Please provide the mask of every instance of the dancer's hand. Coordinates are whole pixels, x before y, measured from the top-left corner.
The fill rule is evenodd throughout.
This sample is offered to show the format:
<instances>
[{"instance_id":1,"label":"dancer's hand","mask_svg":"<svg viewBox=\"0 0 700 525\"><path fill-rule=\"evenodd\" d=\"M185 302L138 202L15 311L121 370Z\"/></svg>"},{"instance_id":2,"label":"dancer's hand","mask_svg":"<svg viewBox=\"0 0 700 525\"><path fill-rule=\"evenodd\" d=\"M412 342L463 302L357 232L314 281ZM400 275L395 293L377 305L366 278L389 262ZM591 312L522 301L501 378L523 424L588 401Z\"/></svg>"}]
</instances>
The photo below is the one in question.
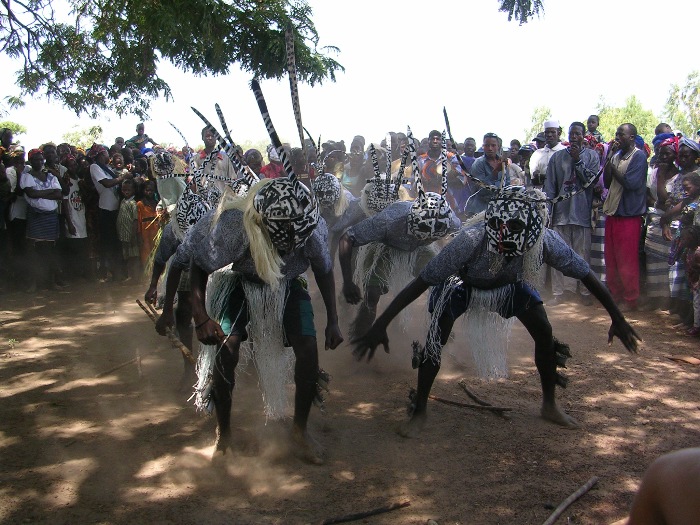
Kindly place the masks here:
<instances>
[{"instance_id":1,"label":"dancer's hand","mask_svg":"<svg viewBox=\"0 0 700 525\"><path fill-rule=\"evenodd\" d=\"M385 353L389 353L389 342L385 327L378 326L376 322L365 335L350 342L354 345L353 354L356 359L360 362L364 357L366 353L368 363L373 357L377 347L380 343L384 348Z\"/></svg>"},{"instance_id":2,"label":"dancer's hand","mask_svg":"<svg viewBox=\"0 0 700 525\"><path fill-rule=\"evenodd\" d=\"M164 309L161 314L157 321L155 326L157 333L163 336L167 335L167 331L174 326L174 312L170 309Z\"/></svg>"},{"instance_id":3,"label":"dancer's hand","mask_svg":"<svg viewBox=\"0 0 700 525\"><path fill-rule=\"evenodd\" d=\"M155 305L156 304L157 296L157 286L155 285L150 285L144 296L145 301L147 304L151 304Z\"/></svg>"},{"instance_id":4,"label":"dancer's hand","mask_svg":"<svg viewBox=\"0 0 700 525\"><path fill-rule=\"evenodd\" d=\"M617 336L629 352L633 353L637 353L638 348L638 344L642 340L632 326L622 317L618 320L613 320L608 333L608 344L611 345L615 336Z\"/></svg>"},{"instance_id":5,"label":"dancer's hand","mask_svg":"<svg viewBox=\"0 0 700 525\"><path fill-rule=\"evenodd\" d=\"M343 336L337 323L335 323L326 325L325 334L325 350L334 349L338 347L344 340Z\"/></svg>"},{"instance_id":6,"label":"dancer's hand","mask_svg":"<svg viewBox=\"0 0 700 525\"><path fill-rule=\"evenodd\" d=\"M354 282L350 281L344 282L342 291L345 299L349 304L358 304L362 299L362 295L360 290L358 286Z\"/></svg>"},{"instance_id":7,"label":"dancer's hand","mask_svg":"<svg viewBox=\"0 0 700 525\"><path fill-rule=\"evenodd\" d=\"M205 321L195 325L195 329L197 338L202 344L216 345L220 344L224 339L225 335L220 325L215 321L208 317Z\"/></svg>"}]
</instances>

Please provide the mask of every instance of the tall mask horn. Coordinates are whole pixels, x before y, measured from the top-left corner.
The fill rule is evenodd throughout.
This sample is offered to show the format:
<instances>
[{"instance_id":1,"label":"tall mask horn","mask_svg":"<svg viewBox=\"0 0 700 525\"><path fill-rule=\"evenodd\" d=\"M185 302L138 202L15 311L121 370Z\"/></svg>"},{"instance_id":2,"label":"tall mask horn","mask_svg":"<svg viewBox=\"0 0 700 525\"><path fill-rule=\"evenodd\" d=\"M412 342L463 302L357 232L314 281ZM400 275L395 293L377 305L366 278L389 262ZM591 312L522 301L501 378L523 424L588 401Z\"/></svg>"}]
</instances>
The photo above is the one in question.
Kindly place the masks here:
<instances>
[{"instance_id":1,"label":"tall mask horn","mask_svg":"<svg viewBox=\"0 0 700 525\"><path fill-rule=\"evenodd\" d=\"M285 171L290 179L297 181L297 177L292 168L288 157L282 145L278 135L271 120L267 106L259 82L254 78L251 83L251 87L253 91L270 139L273 146L277 152L283 164Z\"/></svg>"},{"instance_id":2,"label":"tall mask horn","mask_svg":"<svg viewBox=\"0 0 700 525\"><path fill-rule=\"evenodd\" d=\"M441 136L442 142L442 147L441 151L442 157L442 166L441 191L441 195L444 197L447 193L448 186L447 179L448 160L447 153L447 144L446 133L447 132L443 131Z\"/></svg>"},{"instance_id":3,"label":"tall mask horn","mask_svg":"<svg viewBox=\"0 0 700 525\"><path fill-rule=\"evenodd\" d=\"M297 129L304 158L306 158L306 153L304 143L304 131L301 114L298 87L298 80L295 60L294 29L290 23L285 30L285 40L287 65L292 103Z\"/></svg>"},{"instance_id":4,"label":"tall mask horn","mask_svg":"<svg viewBox=\"0 0 700 525\"><path fill-rule=\"evenodd\" d=\"M409 143L408 147L416 186L416 190L420 202L423 203L425 200L425 193L417 160L417 154L412 132L409 126L407 129L407 135Z\"/></svg>"}]
</instances>

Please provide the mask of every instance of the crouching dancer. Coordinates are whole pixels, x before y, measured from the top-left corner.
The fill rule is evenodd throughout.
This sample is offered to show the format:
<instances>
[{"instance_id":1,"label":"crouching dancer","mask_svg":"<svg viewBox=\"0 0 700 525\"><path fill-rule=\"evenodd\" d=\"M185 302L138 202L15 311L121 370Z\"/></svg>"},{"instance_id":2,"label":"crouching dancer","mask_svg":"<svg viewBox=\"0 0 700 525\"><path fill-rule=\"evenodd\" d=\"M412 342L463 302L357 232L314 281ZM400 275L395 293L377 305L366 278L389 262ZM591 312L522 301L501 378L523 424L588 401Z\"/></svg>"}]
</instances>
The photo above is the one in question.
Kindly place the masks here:
<instances>
[{"instance_id":1,"label":"crouching dancer","mask_svg":"<svg viewBox=\"0 0 700 525\"><path fill-rule=\"evenodd\" d=\"M429 286L433 286L429 301L432 323L425 349L416 359L419 368L417 392L413 400L411 417L399 433L408 437L421 429L425 422L427 401L434 380L440 368L442 347L446 344L456 318L468 311L477 308L497 313L503 319L515 317L521 321L535 342L535 362L540 376L543 395L541 414L544 419L566 427L576 427L576 422L556 405L555 398L555 385L565 386L566 380L557 371L558 350L562 349L555 339L539 294L532 286L543 262L571 277L579 279L607 310L613 322L608 333L609 344L616 335L630 352L636 352L639 337L620 312L606 289L591 272L588 264L567 245L557 233L546 228L547 201L543 193L516 186L492 188L497 194L489 201L485 214L485 226L476 226L463 230L427 265L418 277L402 290L364 336L356 341L355 353L359 360L367 353L370 360L380 343L388 353L387 326L398 313L422 294ZM474 332L490 330L486 324Z\"/></svg>"},{"instance_id":2,"label":"crouching dancer","mask_svg":"<svg viewBox=\"0 0 700 525\"><path fill-rule=\"evenodd\" d=\"M209 213L193 226L175 254L172 265L181 268L190 267L193 315L197 338L204 344L215 344L217 348L212 374L211 395L217 418L216 453L224 454L231 445L230 413L240 346L248 337L247 329L256 323L263 324L267 332L277 330L292 348L295 358L294 371L295 393L292 438L295 451L311 463L322 463L322 457L307 434L307 422L312 404L317 393L318 355L311 302L302 274L310 264L327 310L327 327L325 331L325 348L336 348L343 340L337 322L333 272L328 250L326 225L319 217L317 202L295 177L261 181L253 186L245 199L224 200L217 210ZM222 316L217 320L211 319L205 305L205 292L209 274L228 265L238 277L223 298ZM253 353L265 351L265 342L256 338ZM250 304L252 300L263 305L264 313ZM267 313L276 309L278 317ZM286 385L277 385L283 391Z\"/></svg>"}]
</instances>

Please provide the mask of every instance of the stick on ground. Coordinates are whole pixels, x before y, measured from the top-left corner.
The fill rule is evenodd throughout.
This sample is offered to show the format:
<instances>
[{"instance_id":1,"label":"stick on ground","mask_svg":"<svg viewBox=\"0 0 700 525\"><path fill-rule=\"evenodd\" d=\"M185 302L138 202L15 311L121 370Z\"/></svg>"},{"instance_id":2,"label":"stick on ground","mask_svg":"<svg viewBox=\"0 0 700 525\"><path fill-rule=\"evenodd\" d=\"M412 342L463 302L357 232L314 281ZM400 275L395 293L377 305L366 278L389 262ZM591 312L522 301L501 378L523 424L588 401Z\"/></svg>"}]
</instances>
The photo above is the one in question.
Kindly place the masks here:
<instances>
[{"instance_id":1,"label":"stick on ground","mask_svg":"<svg viewBox=\"0 0 700 525\"><path fill-rule=\"evenodd\" d=\"M94 377L99 378L107 375L111 373L124 367L134 363L138 363L139 359L139 357L137 357L130 360L115 366L112 368L106 371L99 373Z\"/></svg>"},{"instance_id":2,"label":"stick on ground","mask_svg":"<svg viewBox=\"0 0 700 525\"><path fill-rule=\"evenodd\" d=\"M167 336L171 342L172 345L179 350L188 361L194 365L197 362L187 347L177 338L170 328L167 332ZM141 301L137 299L136 302L148 316L153 322L155 324L157 320L154 314L145 307Z\"/></svg>"},{"instance_id":3,"label":"stick on ground","mask_svg":"<svg viewBox=\"0 0 700 525\"><path fill-rule=\"evenodd\" d=\"M466 383L463 378L457 383L469 397L478 404L484 406L494 406L487 402L482 400L473 393L467 388Z\"/></svg>"},{"instance_id":4,"label":"stick on ground","mask_svg":"<svg viewBox=\"0 0 700 525\"><path fill-rule=\"evenodd\" d=\"M439 402L459 407L480 410L484 410L496 412L504 412L511 411L513 408L504 407L488 406L471 404L459 402L443 398L433 395L429 395L429 399Z\"/></svg>"},{"instance_id":5,"label":"stick on ground","mask_svg":"<svg viewBox=\"0 0 700 525\"><path fill-rule=\"evenodd\" d=\"M372 516L388 512L409 506L410 506L410 500L399 503L395 503L368 511L345 515L339 517L329 518L321 521L318 525L329 525L359 520Z\"/></svg>"},{"instance_id":6,"label":"stick on ground","mask_svg":"<svg viewBox=\"0 0 700 525\"><path fill-rule=\"evenodd\" d=\"M585 494L598 482L599 478L595 476L590 479L574 493L573 493L560 504L543 524L544 525L553 525L565 510L578 499Z\"/></svg>"}]
</instances>

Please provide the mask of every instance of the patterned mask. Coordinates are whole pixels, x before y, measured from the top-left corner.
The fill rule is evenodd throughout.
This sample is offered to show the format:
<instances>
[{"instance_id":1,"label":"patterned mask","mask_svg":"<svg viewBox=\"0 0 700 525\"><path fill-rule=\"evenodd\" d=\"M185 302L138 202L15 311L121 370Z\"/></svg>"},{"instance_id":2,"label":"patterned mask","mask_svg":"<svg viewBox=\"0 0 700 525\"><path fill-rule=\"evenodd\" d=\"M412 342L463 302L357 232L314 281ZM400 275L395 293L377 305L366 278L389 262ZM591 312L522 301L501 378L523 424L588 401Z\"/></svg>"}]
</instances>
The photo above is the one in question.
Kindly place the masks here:
<instances>
[{"instance_id":1,"label":"patterned mask","mask_svg":"<svg viewBox=\"0 0 700 525\"><path fill-rule=\"evenodd\" d=\"M497 196L488 202L485 217L485 225L489 251L508 257L520 256L535 245L543 233L544 229L543 215L546 215L545 203L532 195L523 186L507 186L501 190Z\"/></svg>"},{"instance_id":2,"label":"patterned mask","mask_svg":"<svg viewBox=\"0 0 700 525\"><path fill-rule=\"evenodd\" d=\"M253 205L255 209L262 217L273 244L279 251L290 252L303 246L316 227L320 217L317 201L313 200L308 190L298 181L287 178L278 178L264 186L254 197Z\"/></svg>"},{"instance_id":3,"label":"patterned mask","mask_svg":"<svg viewBox=\"0 0 700 525\"><path fill-rule=\"evenodd\" d=\"M451 219L452 211L446 199L442 196L433 192L427 192L413 202L408 219L408 228L410 233L416 238L422 240L436 240L443 237L449 232L452 220Z\"/></svg>"},{"instance_id":4,"label":"patterned mask","mask_svg":"<svg viewBox=\"0 0 700 525\"><path fill-rule=\"evenodd\" d=\"M176 233L177 237L182 240L190 227L197 223L210 209L207 203L197 194L191 191L190 187L186 187L176 203L175 214L176 223L181 237Z\"/></svg>"},{"instance_id":5,"label":"patterned mask","mask_svg":"<svg viewBox=\"0 0 700 525\"><path fill-rule=\"evenodd\" d=\"M229 185L233 191L236 196L243 198L247 195L251 185L250 185L249 181L245 178L238 178L230 183Z\"/></svg>"},{"instance_id":6,"label":"patterned mask","mask_svg":"<svg viewBox=\"0 0 700 525\"><path fill-rule=\"evenodd\" d=\"M157 176L164 176L172 174L174 172L175 166L172 156L168 151L162 151L155 154L152 161L153 170Z\"/></svg>"},{"instance_id":7,"label":"patterned mask","mask_svg":"<svg viewBox=\"0 0 700 525\"><path fill-rule=\"evenodd\" d=\"M337 177L329 173L324 173L313 180L312 184L312 188L321 208L333 208L340 198L342 189L340 182Z\"/></svg>"},{"instance_id":8,"label":"patterned mask","mask_svg":"<svg viewBox=\"0 0 700 525\"><path fill-rule=\"evenodd\" d=\"M395 195L396 191L394 183L387 185L382 178L377 183L377 179L373 179L366 184L362 191L366 198L366 204L368 209L376 213L380 212L397 200Z\"/></svg>"}]
</instances>

